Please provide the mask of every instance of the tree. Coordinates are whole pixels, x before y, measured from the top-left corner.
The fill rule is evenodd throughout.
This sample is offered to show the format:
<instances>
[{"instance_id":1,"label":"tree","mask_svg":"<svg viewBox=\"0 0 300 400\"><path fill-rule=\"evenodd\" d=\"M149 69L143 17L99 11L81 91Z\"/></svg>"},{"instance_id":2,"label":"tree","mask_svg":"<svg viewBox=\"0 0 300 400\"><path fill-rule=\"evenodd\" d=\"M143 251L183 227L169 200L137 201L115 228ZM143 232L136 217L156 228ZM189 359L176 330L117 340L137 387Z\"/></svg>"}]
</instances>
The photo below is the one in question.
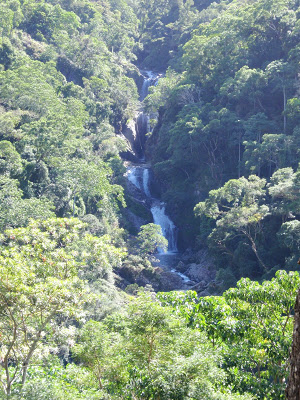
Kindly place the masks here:
<instances>
[{"instance_id":1,"label":"tree","mask_svg":"<svg viewBox=\"0 0 300 400\"><path fill-rule=\"evenodd\" d=\"M171 306L176 309L176 314L182 317L186 320L188 326L197 329L205 331L214 348L215 347L222 347L224 340L233 339L234 335L232 332L233 326L236 326L237 321L233 316L233 311L223 296L216 296L198 297L196 292L190 291L184 292L159 293L158 296L163 305Z\"/></svg>"},{"instance_id":2,"label":"tree","mask_svg":"<svg viewBox=\"0 0 300 400\"><path fill-rule=\"evenodd\" d=\"M289 249L290 253L286 260L287 268L293 268L299 256L300 246L300 220L292 220L294 221L289 221L282 224L280 230L276 233L281 242L285 247Z\"/></svg>"},{"instance_id":3,"label":"tree","mask_svg":"<svg viewBox=\"0 0 300 400\"><path fill-rule=\"evenodd\" d=\"M286 389L286 400L298 400L300 397L299 391L300 385L300 334L299 329L300 331L300 288L297 294L296 301L294 309L294 319L293 338L292 349L290 355L290 369L288 383ZM300 259L297 263L300 264Z\"/></svg>"},{"instance_id":4,"label":"tree","mask_svg":"<svg viewBox=\"0 0 300 400\"><path fill-rule=\"evenodd\" d=\"M224 293L226 301L233 311L233 315L237 322L231 328L236 331L231 341L232 346L225 350L225 364L232 380L237 389L253 387L252 392L262 398L267 397L276 399L283 399L286 374L286 364L291 342L291 335L293 324L293 318L292 313L294 305L294 300L300 283L299 274L295 272L276 271L276 277L269 281L265 281L261 284L245 279L239 281L236 288L230 289ZM235 372L234 365L238 367ZM242 370L243 374L238 373Z\"/></svg>"},{"instance_id":5,"label":"tree","mask_svg":"<svg viewBox=\"0 0 300 400\"><path fill-rule=\"evenodd\" d=\"M46 198L36 198L24 199L22 190L18 188L19 182L15 179L11 179L4 176L0 176L0 229L5 229L11 227L25 226L31 218L40 219L46 219L54 216L53 208L54 209L53 203Z\"/></svg>"},{"instance_id":6,"label":"tree","mask_svg":"<svg viewBox=\"0 0 300 400\"><path fill-rule=\"evenodd\" d=\"M49 352L53 345L55 336L59 336L59 330L63 328L60 323L64 317L79 316L83 313L82 305L87 301L85 283L77 277L77 268L75 260L66 250L66 246L78 237L80 231L83 227L82 223L76 220L51 219L44 222L31 222L28 227L11 230L7 230L1 239L2 247L0 254L0 322L1 346L0 380L4 392L9 397L14 383L20 379L23 386L26 380L28 367L33 360L39 361Z\"/></svg>"},{"instance_id":7,"label":"tree","mask_svg":"<svg viewBox=\"0 0 300 400\"><path fill-rule=\"evenodd\" d=\"M226 372L225 385L240 393L251 392L257 399L283 399L287 370L286 365L291 342L291 335L293 323L293 311L294 301L300 281L299 274L294 272L277 271L275 278L260 284L247 278L240 279L236 287L224 292L223 296L212 296L200 297L193 291L181 292L159 293L158 297L164 306L172 307L174 314L184 318L189 327L205 332L212 343L222 354L222 368Z\"/></svg>"},{"instance_id":8,"label":"tree","mask_svg":"<svg viewBox=\"0 0 300 400\"><path fill-rule=\"evenodd\" d=\"M95 197L100 200L102 197L115 195L120 202L124 204L123 197L123 189L118 185L111 185L108 178L112 173L111 169L101 160L97 164L93 162L89 162L83 159L77 159L65 160L57 159L52 161L56 168L56 176L57 174L56 182L61 184L65 187L69 188L70 192L69 198L72 202L72 211L74 216L76 212L75 206L76 204L76 199L81 197L85 200Z\"/></svg>"},{"instance_id":9,"label":"tree","mask_svg":"<svg viewBox=\"0 0 300 400\"><path fill-rule=\"evenodd\" d=\"M260 256L257 248L256 239L257 235L261 232L261 226L262 220L269 214L269 208L266 204L261 204L265 194L265 189L266 181L252 174L248 179L243 177L237 180L230 180L220 189L209 191L209 197L204 201L195 206L195 215L205 215L216 220L216 226L210 236L211 240L222 248L228 239L233 238L237 234L246 238L250 243L251 248L256 257L258 262L265 272L269 269Z\"/></svg>"},{"instance_id":10,"label":"tree","mask_svg":"<svg viewBox=\"0 0 300 400\"><path fill-rule=\"evenodd\" d=\"M300 210L299 203L299 191L296 184L296 175L292 168L283 168L274 172L267 186L269 195L272 197L271 210L272 208L272 214L281 215L284 223L288 218L295 218L294 214L298 214Z\"/></svg>"},{"instance_id":11,"label":"tree","mask_svg":"<svg viewBox=\"0 0 300 400\"><path fill-rule=\"evenodd\" d=\"M124 338L123 343L127 357L127 363L126 367L128 375L125 386L121 387L119 398L125 399L144 398L145 400L156 399L166 400L173 399L183 400L190 397L196 400L205 399L210 400L217 398L221 400L238 399L249 399L250 396L240 396L232 393L221 383L224 377L223 372L216 366L220 361L219 353L215 351L202 333L191 328L187 328L180 317L172 315L170 307L163 307L153 293L143 293L128 306L128 313L122 320L125 325L121 331ZM110 323L111 328L118 332L118 324L114 325ZM119 316L115 321L121 320Z\"/></svg>"},{"instance_id":12,"label":"tree","mask_svg":"<svg viewBox=\"0 0 300 400\"><path fill-rule=\"evenodd\" d=\"M168 245L167 239L163 237L162 231L160 226L152 223L145 225L141 226L141 229L137 237L138 241L139 251L144 255L150 255L154 254L157 249L160 248L166 252Z\"/></svg>"},{"instance_id":13,"label":"tree","mask_svg":"<svg viewBox=\"0 0 300 400\"><path fill-rule=\"evenodd\" d=\"M245 166L246 170L259 175L267 176L271 176L272 172L279 168L282 168L289 164L289 160L291 159L291 155L293 144L293 138L284 134L263 134L261 143L254 141L248 141L244 142L245 147L244 158Z\"/></svg>"},{"instance_id":14,"label":"tree","mask_svg":"<svg viewBox=\"0 0 300 400\"><path fill-rule=\"evenodd\" d=\"M253 111L264 111L264 108L262 104L263 90L267 85L267 79L266 75L263 71L256 69L250 69L248 66L244 66L236 73L234 78L228 78L220 89L220 95L228 97L228 99L238 104L239 110L240 115L245 113L245 109L249 113L249 107L251 107Z\"/></svg>"},{"instance_id":15,"label":"tree","mask_svg":"<svg viewBox=\"0 0 300 400\"><path fill-rule=\"evenodd\" d=\"M283 121L284 119L283 130L286 134L287 117L286 113L287 105L287 94L289 89L292 89L293 85L293 79L291 79L292 72L292 65L282 60L276 60L267 65L266 69L266 73L270 80L274 85L274 90L282 89L283 99Z\"/></svg>"},{"instance_id":16,"label":"tree","mask_svg":"<svg viewBox=\"0 0 300 400\"><path fill-rule=\"evenodd\" d=\"M12 177L20 175L23 169L22 161L20 156L13 145L8 141L4 140L3 139L0 143L0 173L7 176Z\"/></svg>"},{"instance_id":17,"label":"tree","mask_svg":"<svg viewBox=\"0 0 300 400\"><path fill-rule=\"evenodd\" d=\"M96 377L100 390L104 389L105 385L104 380L107 381L108 375L111 380L114 380L114 384L117 385L117 381L122 377L122 372L118 377L118 364L126 361L125 360L125 353L122 360L122 351L124 354L124 350L121 342L122 338L118 332L109 332L106 326L100 322L89 320L80 331L79 335L78 342L72 350L77 359L79 359L81 363L89 368ZM115 369L115 374L111 373L112 369Z\"/></svg>"},{"instance_id":18,"label":"tree","mask_svg":"<svg viewBox=\"0 0 300 400\"><path fill-rule=\"evenodd\" d=\"M0 33L3 39L4 36L9 36L13 27L14 12L8 7L4 4L0 4L0 24L1 28Z\"/></svg>"}]
</instances>

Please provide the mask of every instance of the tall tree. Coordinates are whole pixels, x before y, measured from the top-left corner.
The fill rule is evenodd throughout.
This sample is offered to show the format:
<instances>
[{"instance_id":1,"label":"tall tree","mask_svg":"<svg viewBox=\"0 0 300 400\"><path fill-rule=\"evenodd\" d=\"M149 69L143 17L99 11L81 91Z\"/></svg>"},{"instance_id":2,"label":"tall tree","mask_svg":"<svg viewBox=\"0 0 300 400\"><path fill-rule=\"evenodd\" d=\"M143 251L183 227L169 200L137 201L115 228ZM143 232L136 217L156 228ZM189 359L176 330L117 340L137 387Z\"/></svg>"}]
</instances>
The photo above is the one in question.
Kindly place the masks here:
<instances>
[{"instance_id":1,"label":"tall tree","mask_svg":"<svg viewBox=\"0 0 300 400\"><path fill-rule=\"evenodd\" d=\"M294 312L295 313L294 320L293 341L292 348L290 356L290 372L287 386L286 391L286 400L300 400L300 289L299 289L296 300ZM300 264L300 258L297 263Z\"/></svg>"},{"instance_id":2,"label":"tall tree","mask_svg":"<svg viewBox=\"0 0 300 400\"><path fill-rule=\"evenodd\" d=\"M69 254L66 248L71 242L77 239L84 225L77 220L51 219L42 223L32 222L29 227L6 231L2 238L2 248L0 254L0 330L1 340L0 383L5 394L9 397L11 393L13 384L20 378L23 386L26 380L28 368L33 359L40 360L49 352L54 343L54 339L61 327L60 321L64 320L63 316L79 316L83 311L82 306L86 300L86 292L85 283L77 277L77 267L75 259Z\"/></svg>"},{"instance_id":3,"label":"tall tree","mask_svg":"<svg viewBox=\"0 0 300 400\"><path fill-rule=\"evenodd\" d=\"M237 180L230 180L224 186L217 190L213 190L209 192L209 196L206 201L198 204L195 208L196 215L205 215L216 220L216 227L209 237L223 248L226 240L236 237L236 235L241 235L247 238L260 266L266 272L268 268L259 253L256 240L258 235L261 231L261 222L269 214L269 208L266 204L261 204L264 197L266 181L252 174L248 179L243 177Z\"/></svg>"}]
</instances>

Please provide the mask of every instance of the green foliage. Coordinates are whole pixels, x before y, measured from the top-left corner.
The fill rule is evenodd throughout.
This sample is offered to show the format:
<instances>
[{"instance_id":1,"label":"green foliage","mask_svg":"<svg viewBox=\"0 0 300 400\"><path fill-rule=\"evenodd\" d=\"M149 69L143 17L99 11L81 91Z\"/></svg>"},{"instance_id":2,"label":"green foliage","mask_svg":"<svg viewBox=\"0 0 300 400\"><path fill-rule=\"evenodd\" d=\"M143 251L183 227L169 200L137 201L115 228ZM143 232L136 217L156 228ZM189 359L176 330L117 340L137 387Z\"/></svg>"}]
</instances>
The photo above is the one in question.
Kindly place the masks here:
<instances>
[{"instance_id":1,"label":"green foliage","mask_svg":"<svg viewBox=\"0 0 300 400\"><path fill-rule=\"evenodd\" d=\"M245 148L244 157L246 170L256 173L259 175L270 175L279 168L281 168L293 162L293 153L295 154L293 147L293 139L286 135L280 134L263 134L261 143L253 142L244 142Z\"/></svg>"},{"instance_id":2,"label":"green foliage","mask_svg":"<svg viewBox=\"0 0 300 400\"><path fill-rule=\"evenodd\" d=\"M300 137L299 103L296 80L299 61L299 26L297 5L288 1L225 2L166 0L139 1L2 0L0 6L0 270L1 397L20 400L105 399L186 399L229 400L257 398L282 399L292 328L292 308L299 281L298 273L276 272L276 277L261 284L244 278L222 296L198 297L195 292L161 294L157 297L150 291L131 299L115 289L116 272L130 282L139 282L140 276L156 276L150 261L156 249L167 249L167 242L158 226L150 224L141 227L128 258L126 252L126 234L119 224L120 211L125 204L122 189L124 169L118 152L128 149L120 133L139 107L137 88L132 76L138 76L136 64L162 71L171 66L143 103L158 123L149 137L147 151L162 187L163 197L172 207L185 244L192 245L199 229L201 245L208 245L218 268L219 291L231 285L241 276L271 277L285 259L287 269L295 269L299 250L299 172L298 165ZM196 215L201 215L200 229L192 211L196 203ZM78 215L83 220L56 218Z\"/></svg>"},{"instance_id":3,"label":"green foliage","mask_svg":"<svg viewBox=\"0 0 300 400\"><path fill-rule=\"evenodd\" d=\"M1 379L4 391L8 396L11 392L11 387L21 374L23 384L25 383L28 366L34 360L42 359L51 349L56 339L63 338L64 328L55 320L58 313L67 317L76 314L79 318L82 306L86 300L86 291L84 283L76 275L77 270L75 261L66 251L65 246L77 237L82 225L76 221L57 220L53 219L42 223L32 222L29 227L6 231L2 238L1 263L1 311L0 326L2 342L1 353ZM65 340L68 335L68 330L65 330Z\"/></svg>"},{"instance_id":4,"label":"green foliage","mask_svg":"<svg viewBox=\"0 0 300 400\"><path fill-rule=\"evenodd\" d=\"M75 327L67 321L73 318L83 322L87 311L84 306L88 301L92 301L94 297L88 294L90 290L86 287L86 279L93 280L92 291L100 293L96 283L102 281L113 284L112 268L120 265L124 253L113 246L108 237L97 238L85 233L85 225L77 219L58 219L54 218L41 222L33 221L25 228L7 230L1 237L2 247L0 256L1 274L2 279L0 283L1 299L0 331L2 340L1 355L1 379L4 391L8 396L11 392L13 386L20 382L23 386L26 380L29 364L40 363L49 353L58 352L58 346L67 346L74 341Z\"/></svg>"},{"instance_id":5,"label":"green foliage","mask_svg":"<svg viewBox=\"0 0 300 400\"><path fill-rule=\"evenodd\" d=\"M235 311L234 315L243 325L241 338L235 341L235 346L229 350L226 358L230 372L237 388L249 388L249 385L253 385L253 391L260 399L267 395L270 398L284 398L284 389L283 384L286 374L285 362L287 361L292 336L293 322L291 314L299 284L299 273L287 273L283 271L277 271L275 278L260 285L247 279L240 280L236 289L231 289L224 294L226 300ZM237 373L233 366L237 356L240 369L252 369L252 374L244 377Z\"/></svg>"},{"instance_id":6,"label":"green foliage","mask_svg":"<svg viewBox=\"0 0 300 400\"><path fill-rule=\"evenodd\" d=\"M244 278L238 282L237 287L226 291L222 297L210 297L198 298L195 292L177 293L160 293L159 297L163 305L171 306L175 314L183 317L188 325L205 332L215 347L219 349L224 357L222 367L226 372L226 382L233 390L242 393L248 391L260 399L283 399L287 370L286 365L292 338L293 322L292 311L300 282L298 273L293 272L277 271L276 277L261 284Z\"/></svg>"},{"instance_id":7,"label":"green foliage","mask_svg":"<svg viewBox=\"0 0 300 400\"><path fill-rule=\"evenodd\" d=\"M22 190L18 186L18 181L1 175L0 180L0 198L1 202L0 207L0 226L2 230L6 228L26 225L31 218L38 219L46 219L54 216L53 210L54 208L52 203L46 197L40 198L24 199Z\"/></svg>"},{"instance_id":8,"label":"green foliage","mask_svg":"<svg viewBox=\"0 0 300 400\"><path fill-rule=\"evenodd\" d=\"M0 166L0 173L4 175L6 175L10 177L19 176L22 171L23 167L21 158L19 154L15 149L13 145L8 141L4 140L0 142L0 159L1 157Z\"/></svg>"},{"instance_id":9,"label":"green foliage","mask_svg":"<svg viewBox=\"0 0 300 400\"><path fill-rule=\"evenodd\" d=\"M285 266L294 270L291 263L297 256L297 251L292 245L292 249L278 232L284 231L285 221L289 219L294 219L299 213L299 193L297 179L298 173L294 172L292 168L284 168L276 170L271 177L269 182L266 186L266 180L253 175L247 179L243 177L237 180L231 180L219 189L210 191L209 196L205 201L198 204L195 208L196 215L204 215L217 221L208 238L209 247L225 255L237 277L245 275L243 269L237 271L235 265L239 263L239 253L250 246L257 263L264 273L272 269L273 265L268 262L267 254L274 262L276 258L272 258L276 244L285 250L285 256L292 252ZM274 239L274 247L270 250L262 250L266 243L271 243L265 239L271 230L278 235ZM220 268L228 267L220 260ZM248 266L247 275L252 277L251 270ZM287 223L292 225L297 224L298 220ZM265 256L261 257L261 251ZM284 256L281 261L284 262ZM259 276L256 271L255 275Z\"/></svg>"},{"instance_id":10,"label":"green foliage","mask_svg":"<svg viewBox=\"0 0 300 400\"><path fill-rule=\"evenodd\" d=\"M3 216L4 222L2 226L18 226L26 224L29 217L37 218L42 214L46 217L54 215L41 212L42 204L52 210L52 202L56 216L94 214L103 224L103 233L112 233L110 227L118 228L117 216L120 204L124 205L121 188L113 182L116 175L121 173L116 161L111 161L113 156L120 161L118 153L126 144L114 135L137 108L137 90L133 80L125 75L135 68L131 63L138 22L131 8L124 2L93 3L88 0L76 4L64 1L27 1L21 3L17 0L1 2L2 34L0 45L0 88L1 105L0 110L1 160L1 174L20 181L18 195L12 195L12 209L20 209L15 217ZM17 197L20 201L20 207L13 201ZM11 187L18 186L16 181Z\"/></svg>"},{"instance_id":11,"label":"green foliage","mask_svg":"<svg viewBox=\"0 0 300 400\"><path fill-rule=\"evenodd\" d=\"M186 247L194 244L196 223L191 216L194 205L203 201L211 190L222 187L228 181L239 178L245 173L245 178L254 173L263 178L269 179L278 169L291 168L295 171L298 167L299 129L299 107L294 77L298 67L298 41L299 37L297 6L293 3L261 0L251 4L234 1L209 4L194 2L200 12L196 17L197 22L196 29L188 36L170 64L167 74L151 92L145 102L150 109L159 111L158 125L148 142L155 173L163 188L164 196L174 210L175 222L180 228ZM242 276L243 265L251 255L246 246L237 253L227 245L221 252L229 251L235 255L222 261L217 255L217 261L223 269L230 267L235 275ZM259 246L271 261L271 267L284 262L276 253L277 242L263 239L258 235ZM264 233L275 238L279 223L275 214L264 219L268 226ZM259 273L257 267L251 268L255 277L261 275L264 268ZM230 229L224 229L224 235L231 237ZM269 201L261 198L260 206ZM204 236L200 227L200 238ZM256 214L254 209L250 216ZM204 239L202 244L208 245ZM296 219L299 213L294 213ZM220 241L218 236L214 241ZM270 253L276 254L273 258Z\"/></svg>"},{"instance_id":12,"label":"green foliage","mask_svg":"<svg viewBox=\"0 0 300 400\"><path fill-rule=\"evenodd\" d=\"M124 315L116 314L106 318L102 323L91 321L87 323L80 333L79 343L74 350L80 360L96 377L98 386L109 393L111 398L130 399L137 397L148 399L157 398L166 399L184 399L190 396L200 400L204 396L208 399L245 399L251 397L231 394L224 387L220 390L224 376L222 372L217 366L219 359L217 354L200 332L186 327L182 320L172 315L169 308L161 306L152 293L145 293L130 302Z\"/></svg>"},{"instance_id":13,"label":"green foliage","mask_svg":"<svg viewBox=\"0 0 300 400\"><path fill-rule=\"evenodd\" d=\"M261 230L261 221L269 214L269 207L261 203L264 197L266 181L256 176L252 175L247 179L243 177L237 180L229 180L222 188L209 192L209 198L204 202L198 204L195 208L195 213L199 215L204 214L209 217L217 220L216 225L209 238L220 247L226 249L226 242L230 240L230 236L234 236L238 234L243 236L248 240L260 266L266 271L268 269L258 253L255 239Z\"/></svg>"},{"instance_id":14,"label":"green foliage","mask_svg":"<svg viewBox=\"0 0 300 400\"><path fill-rule=\"evenodd\" d=\"M166 252L168 246L168 242L166 238L163 237L162 231L160 226L151 223L146 225L141 226L141 229L137 236L138 243L139 247L139 250L142 255L150 255L154 254L157 249L159 248Z\"/></svg>"}]
</instances>

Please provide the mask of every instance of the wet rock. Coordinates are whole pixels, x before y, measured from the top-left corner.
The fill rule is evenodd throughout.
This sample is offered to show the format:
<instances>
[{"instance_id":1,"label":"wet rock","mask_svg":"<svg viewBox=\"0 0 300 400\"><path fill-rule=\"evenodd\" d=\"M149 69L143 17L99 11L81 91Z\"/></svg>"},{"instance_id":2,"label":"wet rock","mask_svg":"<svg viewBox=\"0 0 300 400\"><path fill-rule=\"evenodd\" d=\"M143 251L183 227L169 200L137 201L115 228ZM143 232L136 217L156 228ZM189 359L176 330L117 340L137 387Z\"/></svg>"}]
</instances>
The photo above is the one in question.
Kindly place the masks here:
<instances>
[{"instance_id":1,"label":"wet rock","mask_svg":"<svg viewBox=\"0 0 300 400\"><path fill-rule=\"evenodd\" d=\"M78 85L83 87L83 83L84 71L76 64L68 58L66 56L62 55L57 58L56 66L57 70L61 72L65 77L68 82L72 82Z\"/></svg>"},{"instance_id":2,"label":"wet rock","mask_svg":"<svg viewBox=\"0 0 300 400\"><path fill-rule=\"evenodd\" d=\"M137 121L138 117L138 113L135 118L129 121L122 129L122 135L126 140L129 150L130 151L125 152L124 157L126 154L126 159L136 157L137 160L142 155L142 151L141 142L138 136L137 127ZM129 155L131 152L132 156L130 157ZM133 159L129 160L133 162Z\"/></svg>"},{"instance_id":3,"label":"wet rock","mask_svg":"<svg viewBox=\"0 0 300 400\"><path fill-rule=\"evenodd\" d=\"M143 75L141 73L138 68L133 68L135 69L130 69L132 70L128 72L128 77L133 78L138 88L139 93L140 91L141 90L143 85L144 79Z\"/></svg>"},{"instance_id":4,"label":"wet rock","mask_svg":"<svg viewBox=\"0 0 300 400\"><path fill-rule=\"evenodd\" d=\"M133 227L136 232L138 232L141 226L146 224L148 221L145 219L138 216L130 210L128 209L127 209L123 211L125 216L126 216L127 221L127 225L129 225L129 227Z\"/></svg>"},{"instance_id":5,"label":"wet rock","mask_svg":"<svg viewBox=\"0 0 300 400\"><path fill-rule=\"evenodd\" d=\"M189 264L188 268L186 269L185 274L187 276L192 280L196 281L197 282L203 282L207 284L214 279L215 279L216 272L213 268L208 268L200 264L192 263L193 264Z\"/></svg>"},{"instance_id":6,"label":"wet rock","mask_svg":"<svg viewBox=\"0 0 300 400\"><path fill-rule=\"evenodd\" d=\"M178 272L183 273L187 270L188 266L189 265L184 264L184 262L183 261L179 261L179 262L176 267L175 267Z\"/></svg>"},{"instance_id":7,"label":"wet rock","mask_svg":"<svg viewBox=\"0 0 300 400\"><path fill-rule=\"evenodd\" d=\"M123 290L125 290L126 287L132 283L126 280L126 279L121 277L120 275L116 274L114 274L115 286Z\"/></svg>"},{"instance_id":8,"label":"wet rock","mask_svg":"<svg viewBox=\"0 0 300 400\"><path fill-rule=\"evenodd\" d=\"M188 281L184 283L183 290L195 290L194 288L196 284L196 282L192 281Z\"/></svg>"},{"instance_id":9,"label":"wet rock","mask_svg":"<svg viewBox=\"0 0 300 400\"><path fill-rule=\"evenodd\" d=\"M182 290L183 286L183 282L182 278L175 273L169 272L170 271L161 270L161 272L159 278L159 282L158 291L163 291Z\"/></svg>"},{"instance_id":10,"label":"wet rock","mask_svg":"<svg viewBox=\"0 0 300 400\"><path fill-rule=\"evenodd\" d=\"M186 249L184 253L182 254L181 259L184 264L190 263L195 261L194 258L195 252L193 252L191 248L187 248L189 249Z\"/></svg>"},{"instance_id":11,"label":"wet rock","mask_svg":"<svg viewBox=\"0 0 300 400\"><path fill-rule=\"evenodd\" d=\"M138 157L132 153L132 152L128 150L129 151L124 151L120 152L120 155L123 160L135 163L138 163L139 161Z\"/></svg>"}]
</instances>

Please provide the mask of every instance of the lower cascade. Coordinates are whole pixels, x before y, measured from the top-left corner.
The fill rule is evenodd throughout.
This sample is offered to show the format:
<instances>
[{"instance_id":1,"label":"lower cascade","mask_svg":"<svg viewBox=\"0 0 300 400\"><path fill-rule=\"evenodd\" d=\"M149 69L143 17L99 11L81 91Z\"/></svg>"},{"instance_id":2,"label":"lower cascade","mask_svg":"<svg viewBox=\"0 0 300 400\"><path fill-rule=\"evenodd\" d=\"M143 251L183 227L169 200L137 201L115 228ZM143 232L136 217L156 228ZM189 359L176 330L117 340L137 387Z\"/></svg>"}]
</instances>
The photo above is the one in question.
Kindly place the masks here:
<instances>
[{"instance_id":1,"label":"lower cascade","mask_svg":"<svg viewBox=\"0 0 300 400\"><path fill-rule=\"evenodd\" d=\"M153 216L154 223L161 226L162 231L163 235L168 241L168 252L173 252L173 253L178 251L177 246L177 242L176 227L171 219L166 215L165 210L165 204L156 200L152 203L154 204L151 208L151 212ZM160 248L158 253L164 253Z\"/></svg>"},{"instance_id":2,"label":"lower cascade","mask_svg":"<svg viewBox=\"0 0 300 400\"><path fill-rule=\"evenodd\" d=\"M150 206L150 210L152 214L154 223L161 227L163 236L168 240L168 253L178 253L177 242L177 229L175 225L171 219L166 215L166 204L151 196L150 189L150 167L141 163L140 165L132 165L128 168L127 175L128 180L137 188L141 191L146 198L145 200ZM165 252L161 249L157 249L159 253L162 254Z\"/></svg>"}]
</instances>

